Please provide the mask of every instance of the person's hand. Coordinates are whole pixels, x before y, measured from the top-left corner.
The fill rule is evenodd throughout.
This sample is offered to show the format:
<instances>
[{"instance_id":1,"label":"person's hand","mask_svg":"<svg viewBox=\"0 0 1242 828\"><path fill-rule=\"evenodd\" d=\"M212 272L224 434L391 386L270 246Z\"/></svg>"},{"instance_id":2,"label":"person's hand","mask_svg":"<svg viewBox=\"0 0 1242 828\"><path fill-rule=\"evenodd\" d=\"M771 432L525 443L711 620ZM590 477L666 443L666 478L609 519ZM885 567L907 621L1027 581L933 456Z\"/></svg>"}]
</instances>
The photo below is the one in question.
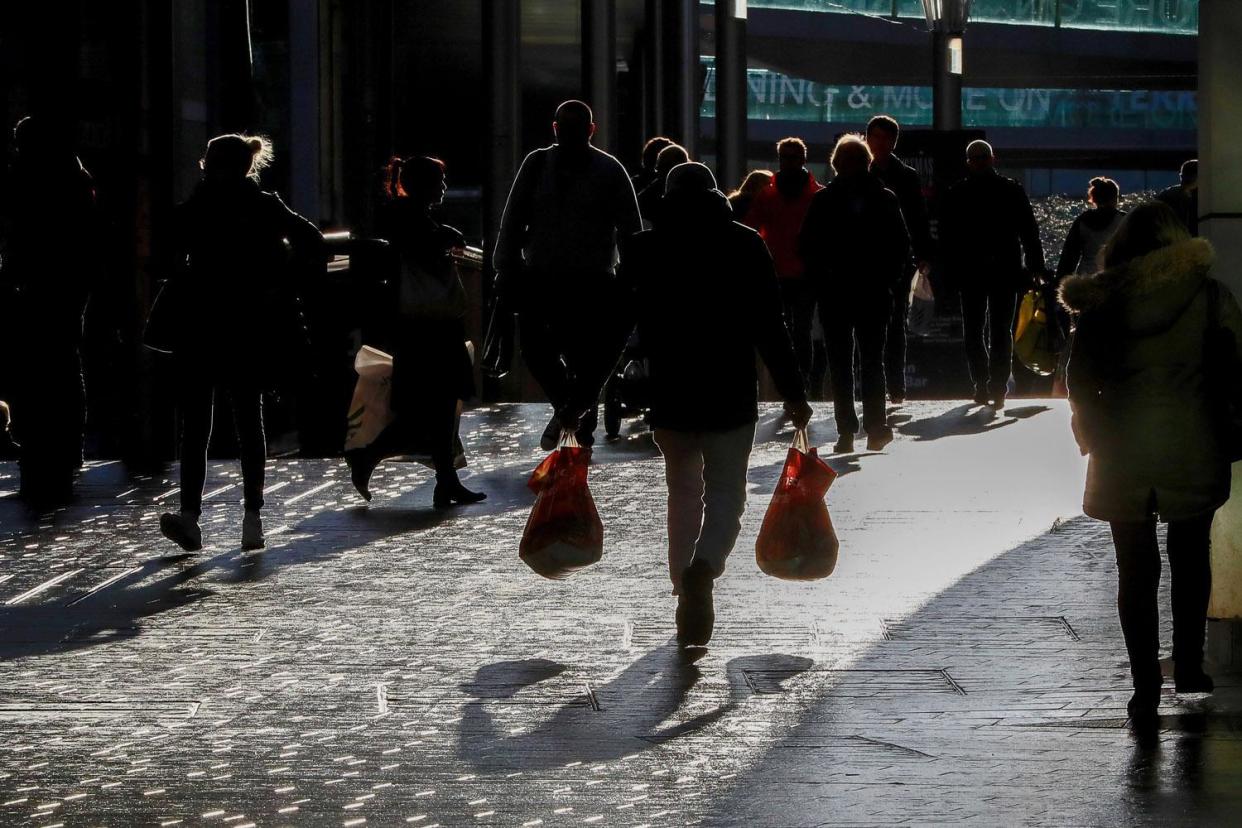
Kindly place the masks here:
<instances>
[{"instance_id":1,"label":"person's hand","mask_svg":"<svg viewBox=\"0 0 1242 828\"><path fill-rule=\"evenodd\" d=\"M583 412L578 408L571 406L564 406L556 412L556 417L563 431L567 431L576 432L579 428Z\"/></svg>"},{"instance_id":2,"label":"person's hand","mask_svg":"<svg viewBox=\"0 0 1242 828\"><path fill-rule=\"evenodd\" d=\"M925 277L930 273L931 267L931 263L926 260L919 260L917 263L917 272Z\"/></svg>"},{"instance_id":3,"label":"person's hand","mask_svg":"<svg viewBox=\"0 0 1242 828\"><path fill-rule=\"evenodd\" d=\"M784 410L786 414L790 419L795 428L801 430L807 427L813 415L813 411L807 400L803 400L796 402L786 402L784 406Z\"/></svg>"}]
</instances>

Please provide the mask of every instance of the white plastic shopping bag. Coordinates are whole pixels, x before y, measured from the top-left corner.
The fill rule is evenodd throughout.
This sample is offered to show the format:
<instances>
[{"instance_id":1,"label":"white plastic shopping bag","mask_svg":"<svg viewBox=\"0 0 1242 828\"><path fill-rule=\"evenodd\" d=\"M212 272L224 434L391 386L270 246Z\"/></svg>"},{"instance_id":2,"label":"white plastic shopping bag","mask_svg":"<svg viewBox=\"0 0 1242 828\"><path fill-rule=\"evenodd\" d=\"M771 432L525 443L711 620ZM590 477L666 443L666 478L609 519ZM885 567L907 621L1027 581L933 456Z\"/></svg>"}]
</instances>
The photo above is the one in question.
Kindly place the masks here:
<instances>
[{"instance_id":1,"label":"white plastic shopping bag","mask_svg":"<svg viewBox=\"0 0 1242 828\"><path fill-rule=\"evenodd\" d=\"M355 357L354 365L358 378L348 414L346 438L344 447L346 451L362 448L370 444L395 418L391 408L392 356L380 350L364 345Z\"/></svg>"}]
</instances>

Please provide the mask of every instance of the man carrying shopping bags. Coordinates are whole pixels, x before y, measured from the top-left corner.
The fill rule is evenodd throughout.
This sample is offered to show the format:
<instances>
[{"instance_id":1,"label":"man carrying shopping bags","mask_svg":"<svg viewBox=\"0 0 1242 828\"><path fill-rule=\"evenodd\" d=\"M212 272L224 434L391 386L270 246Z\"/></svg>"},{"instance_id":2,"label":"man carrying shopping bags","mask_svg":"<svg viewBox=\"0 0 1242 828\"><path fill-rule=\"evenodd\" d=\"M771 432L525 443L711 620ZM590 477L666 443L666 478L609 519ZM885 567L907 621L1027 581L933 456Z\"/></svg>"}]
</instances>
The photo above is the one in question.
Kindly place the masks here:
<instances>
[{"instance_id":1,"label":"man carrying shopping bags","mask_svg":"<svg viewBox=\"0 0 1242 828\"><path fill-rule=\"evenodd\" d=\"M712 589L737 538L746 498L747 469L758 417L756 350L764 361L786 403L786 410L796 428L804 428L812 417L789 333L785 326L772 259L758 233L732 220L732 213L709 168L699 163L686 163L672 169L666 184L667 221L625 241L619 277L629 320L635 323L649 356L650 418L656 441L665 458L668 493L669 572L678 601L676 617L679 642L698 647L710 641L714 620ZM582 388L561 421L571 421L595 399L599 388ZM620 356L621 342L617 342L613 360Z\"/></svg>"}]
</instances>

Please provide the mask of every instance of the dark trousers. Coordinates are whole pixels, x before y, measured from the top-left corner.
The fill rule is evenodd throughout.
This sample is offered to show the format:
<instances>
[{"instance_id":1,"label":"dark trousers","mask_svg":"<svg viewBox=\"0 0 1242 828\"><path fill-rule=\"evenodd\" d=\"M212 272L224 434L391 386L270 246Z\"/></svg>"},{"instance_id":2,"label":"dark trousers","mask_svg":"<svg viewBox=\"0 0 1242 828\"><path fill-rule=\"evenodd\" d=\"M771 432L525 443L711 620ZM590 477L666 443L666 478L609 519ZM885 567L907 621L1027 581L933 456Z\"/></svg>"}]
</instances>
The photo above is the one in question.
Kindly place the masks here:
<instances>
[{"instance_id":1,"label":"dark trousers","mask_svg":"<svg viewBox=\"0 0 1242 828\"><path fill-rule=\"evenodd\" d=\"M855 381L854 358L856 345L859 352L863 409L863 425L868 432L886 427L886 389L884 365L884 353L888 316L888 301L885 296L861 301L830 295L820 299L821 319L823 324L836 423L839 435L854 434L859 430L859 421L855 409Z\"/></svg>"},{"instance_id":2,"label":"dark trousers","mask_svg":"<svg viewBox=\"0 0 1242 828\"><path fill-rule=\"evenodd\" d=\"M805 382L810 379L813 355L812 336L813 321L817 298L814 289L805 278L780 278L778 283L785 322L792 339L798 366Z\"/></svg>"},{"instance_id":3,"label":"dark trousers","mask_svg":"<svg viewBox=\"0 0 1242 828\"><path fill-rule=\"evenodd\" d=\"M888 323L885 351L885 367L888 393L895 398L904 398L906 394L907 331L909 303L909 297L915 272L911 269L897 286L893 297L891 314Z\"/></svg>"},{"instance_id":4,"label":"dark trousers","mask_svg":"<svg viewBox=\"0 0 1242 828\"><path fill-rule=\"evenodd\" d=\"M21 444L19 463L22 493L34 500L62 501L71 496L74 473L83 464L83 441L86 416L86 401L81 358L75 340L46 346L37 357L22 356L28 362L19 369L19 380L12 403L15 436Z\"/></svg>"},{"instance_id":5,"label":"dark trousers","mask_svg":"<svg viewBox=\"0 0 1242 828\"><path fill-rule=\"evenodd\" d=\"M180 511L200 515L206 475L207 452L212 430L214 403L220 397L225 398L232 409L242 468L244 507L249 510L258 510L264 505L263 496L266 454L261 387L257 382L244 381L215 383L201 372L184 380L180 396L182 420L181 449L181 480Z\"/></svg>"},{"instance_id":6,"label":"dark trousers","mask_svg":"<svg viewBox=\"0 0 1242 828\"><path fill-rule=\"evenodd\" d=\"M556 410L571 404L585 408L581 431L593 431L597 421L599 391L616 364L615 358L628 331L622 331L615 314L610 312L611 302L617 301L610 288L612 276L591 274L574 283L570 277L545 279L526 297L519 315L521 354L528 368Z\"/></svg>"},{"instance_id":7,"label":"dark trousers","mask_svg":"<svg viewBox=\"0 0 1242 828\"><path fill-rule=\"evenodd\" d=\"M970 374L977 394L995 399L1004 397L1012 368L1013 342L1013 331L1018 302L1017 290L1002 279L999 284L982 286L967 284L962 287L961 296L963 319L964 341ZM988 333L985 342L985 327Z\"/></svg>"},{"instance_id":8,"label":"dark trousers","mask_svg":"<svg viewBox=\"0 0 1242 828\"><path fill-rule=\"evenodd\" d=\"M1111 522L1119 576L1117 603L1135 688L1149 689L1160 684L1158 591L1161 574L1161 565L1155 519L1143 522ZM1212 518L1211 514L1189 520L1168 522L1167 551L1171 574L1171 598L1173 618L1173 656L1177 670L1197 670L1202 662L1207 609L1211 587L1209 540Z\"/></svg>"}]
</instances>

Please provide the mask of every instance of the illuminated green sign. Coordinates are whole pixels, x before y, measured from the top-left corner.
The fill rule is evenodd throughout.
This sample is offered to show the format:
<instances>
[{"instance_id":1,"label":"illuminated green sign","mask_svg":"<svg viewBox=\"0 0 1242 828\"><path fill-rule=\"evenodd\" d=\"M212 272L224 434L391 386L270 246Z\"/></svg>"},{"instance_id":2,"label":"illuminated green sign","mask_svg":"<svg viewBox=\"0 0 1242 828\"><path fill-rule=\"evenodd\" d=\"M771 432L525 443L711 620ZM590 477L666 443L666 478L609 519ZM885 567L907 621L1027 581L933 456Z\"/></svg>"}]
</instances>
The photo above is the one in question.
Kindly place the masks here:
<instances>
[{"instance_id":1,"label":"illuminated green sign","mask_svg":"<svg viewBox=\"0 0 1242 828\"><path fill-rule=\"evenodd\" d=\"M1167 130L1193 130L1197 128L1197 109L1195 92L1003 88L965 88L962 97L963 125L969 128L1016 127ZM829 85L764 70L749 70L748 75L748 119L853 124L862 124L876 114L889 114L907 126L931 126L932 93L929 86ZM701 116L710 118L715 116L715 74L712 60L704 60L709 75Z\"/></svg>"},{"instance_id":2,"label":"illuminated green sign","mask_svg":"<svg viewBox=\"0 0 1242 828\"><path fill-rule=\"evenodd\" d=\"M979 22L1112 30L1145 31L1175 34L1194 34L1198 32L1199 0L974 0L970 20ZM750 6L813 11L864 14L870 16L925 19L921 0L750 0Z\"/></svg>"}]
</instances>

